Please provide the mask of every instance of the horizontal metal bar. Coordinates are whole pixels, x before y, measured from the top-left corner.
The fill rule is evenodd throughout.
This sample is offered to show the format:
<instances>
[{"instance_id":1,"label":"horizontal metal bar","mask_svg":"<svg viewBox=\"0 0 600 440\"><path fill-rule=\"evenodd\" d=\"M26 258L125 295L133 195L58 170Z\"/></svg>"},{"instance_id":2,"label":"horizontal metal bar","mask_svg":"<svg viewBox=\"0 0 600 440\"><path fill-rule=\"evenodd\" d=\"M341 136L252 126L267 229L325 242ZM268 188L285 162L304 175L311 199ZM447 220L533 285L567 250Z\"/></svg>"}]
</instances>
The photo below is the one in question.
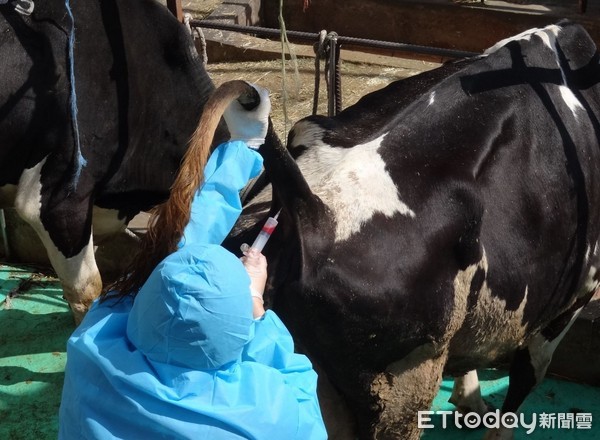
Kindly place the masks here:
<instances>
[{"instance_id":1,"label":"horizontal metal bar","mask_svg":"<svg viewBox=\"0 0 600 440\"><path fill-rule=\"evenodd\" d=\"M356 46L369 47L390 50L394 50L453 58L466 58L479 55L479 53L417 45L376 40L352 37L338 36L337 39L339 44L347 44ZM216 21L202 20L191 20L189 24L193 27L197 27L230 31L252 34L263 37L280 37L281 33L279 29L231 24ZM319 37L319 33L294 31L286 31L287 37L291 40L318 41Z\"/></svg>"}]
</instances>

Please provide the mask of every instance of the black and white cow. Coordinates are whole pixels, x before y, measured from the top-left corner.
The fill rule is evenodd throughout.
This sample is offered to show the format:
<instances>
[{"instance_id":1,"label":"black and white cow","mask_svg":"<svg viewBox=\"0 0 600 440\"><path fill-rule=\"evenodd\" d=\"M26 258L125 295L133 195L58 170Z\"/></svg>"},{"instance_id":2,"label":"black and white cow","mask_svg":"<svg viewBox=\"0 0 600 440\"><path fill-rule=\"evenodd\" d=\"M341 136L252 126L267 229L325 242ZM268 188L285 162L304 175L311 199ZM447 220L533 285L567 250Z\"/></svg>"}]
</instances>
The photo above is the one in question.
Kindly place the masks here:
<instances>
[{"instance_id":1,"label":"black and white cow","mask_svg":"<svg viewBox=\"0 0 600 440\"><path fill-rule=\"evenodd\" d=\"M166 198L189 139L213 86L198 57L189 34L164 6L153 0L92 0L71 2L75 30L72 58L69 53L72 24L64 0L36 1L34 12L28 16L17 13L13 1L0 6L0 189L4 203L13 203L20 215L35 228L44 244L77 320L81 318L91 301L100 293L101 281L92 250L100 238L120 230L139 211L148 209ZM76 96L77 114L71 108L71 96Z\"/></svg>"},{"instance_id":2,"label":"black and white cow","mask_svg":"<svg viewBox=\"0 0 600 440\"><path fill-rule=\"evenodd\" d=\"M365 97L335 117L309 117L297 123L289 134L290 155L280 146L263 146L266 168L272 180L276 209L283 208L276 231L265 249L270 269L269 285L272 304L296 338L345 399L356 422L359 438L418 439L417 410L428 410L444 372L459 377L458 385L477 389L476 375L467 372L511 360L509 389L502 411L515 413L532 388L542 380L556 345L598 286L600 218L600 59L595 45L581 26L563 22L541 29L534 29L498 43L482 56L452 63L394 84ZM248 208L228 244L233 249L255 232L256 204ZM461 406L482 411L486 408L464 398L465 389L454 392L454 400ZM511 433L501 428L487 432L487 439L510 439Z\"/></svg>"}]
</instances>

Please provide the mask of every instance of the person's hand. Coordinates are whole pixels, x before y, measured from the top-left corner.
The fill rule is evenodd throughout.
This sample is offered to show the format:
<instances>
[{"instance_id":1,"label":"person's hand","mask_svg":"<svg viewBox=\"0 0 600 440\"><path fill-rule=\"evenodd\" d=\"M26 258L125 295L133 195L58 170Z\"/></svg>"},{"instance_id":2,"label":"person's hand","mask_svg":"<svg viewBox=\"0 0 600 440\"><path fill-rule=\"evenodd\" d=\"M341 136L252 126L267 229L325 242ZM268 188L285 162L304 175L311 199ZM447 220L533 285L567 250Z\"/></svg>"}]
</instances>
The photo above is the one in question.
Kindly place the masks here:
<instances>
[{"instance_id":1,"label":"person's hand","mask_svg":"<svg viewBox=\"0 0 600 440\"><path fill-rule=\"evenodd\" d=\"M253 84L249 84L256 90L256 94L249 99L249 97L241 97L231 103L225 111L223 115L231 135L231 140L242 140L251 148L258 149L264 142L268 127L268 122L271 106L268 90ZM248 110L249 106L254 105L257 100L259 101L258 105Z\"/></svg>"},{"instance_id":2,"label":"person's hand","mask_svg":"<svg viewBox=\"0 0 600 440\"><path fill-rule=\"evenodd\" d=\"M267 278L267 262L265 257L257 250L251 248L245 252L241 260L251 280L250 289L253 300L253 312L254 318L259 318L265 313L264 308L263 294L265 289Z\"/></svg>"}]
</instances>

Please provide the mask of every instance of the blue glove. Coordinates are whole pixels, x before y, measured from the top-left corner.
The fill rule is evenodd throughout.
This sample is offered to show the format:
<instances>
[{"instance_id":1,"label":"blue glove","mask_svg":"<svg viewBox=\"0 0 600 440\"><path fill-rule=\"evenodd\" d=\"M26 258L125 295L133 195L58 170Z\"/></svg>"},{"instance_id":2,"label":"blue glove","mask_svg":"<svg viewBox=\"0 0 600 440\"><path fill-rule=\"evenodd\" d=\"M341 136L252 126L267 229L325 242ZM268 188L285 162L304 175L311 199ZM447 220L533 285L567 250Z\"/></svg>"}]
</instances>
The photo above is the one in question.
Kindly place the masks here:
<instances>
[{"instance_id":1,"label":"blue glove","mask_svg":"<svg viewBox=\"0 0 600 440\"><path fill-rule=\"evenodd\" d=\"M268 127L268 120L271 107L268 90L254 84L250 84L258 93L260 98L260 102L258 106L249 111L242 106L239 101L234 100L225 111L223 116L226 122L231 135L231 140L242 140L251 148L258 149L264 142Z\"/></svg>"}]
</instances>

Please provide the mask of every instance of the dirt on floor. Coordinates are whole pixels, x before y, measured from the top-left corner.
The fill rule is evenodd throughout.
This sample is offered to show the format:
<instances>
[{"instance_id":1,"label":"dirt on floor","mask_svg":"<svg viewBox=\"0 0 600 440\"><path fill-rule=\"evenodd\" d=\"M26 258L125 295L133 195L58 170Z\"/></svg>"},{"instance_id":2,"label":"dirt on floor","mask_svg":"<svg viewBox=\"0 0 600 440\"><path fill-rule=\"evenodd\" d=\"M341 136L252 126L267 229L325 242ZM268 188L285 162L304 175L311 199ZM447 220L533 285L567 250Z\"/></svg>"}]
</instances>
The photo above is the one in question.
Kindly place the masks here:
<instances>
[{"instance_id":1,"label":"dirt on floor","mask_svg":"<svg viewBox=\"0 0 600 440\"><path fill-rule=\"evenodd\" d=\"M224 0L182 0L181 3L183 11L192 14L194 18L199 19L205 18L219 6Z\"/></svg>"}]
</instances>

